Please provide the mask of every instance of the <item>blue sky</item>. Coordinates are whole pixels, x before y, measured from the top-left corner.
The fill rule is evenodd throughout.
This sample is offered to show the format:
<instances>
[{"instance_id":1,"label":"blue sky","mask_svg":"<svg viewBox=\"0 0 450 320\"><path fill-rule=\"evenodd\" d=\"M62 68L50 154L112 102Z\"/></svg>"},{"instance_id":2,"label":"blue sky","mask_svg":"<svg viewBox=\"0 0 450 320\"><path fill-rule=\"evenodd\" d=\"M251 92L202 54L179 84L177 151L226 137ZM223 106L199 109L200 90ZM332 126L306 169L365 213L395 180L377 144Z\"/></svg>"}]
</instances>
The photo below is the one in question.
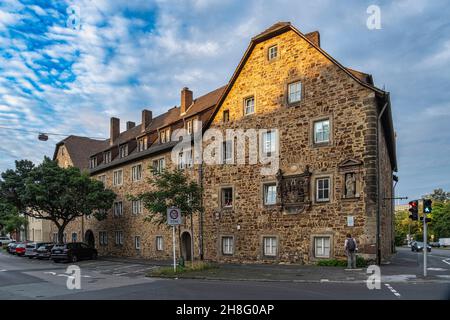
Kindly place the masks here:
<instances>
[{"instance_id":1,"label":"blue sky","mask_svg":"<svg viewBox=\"0 0 450 320\"><path fill-rule=\"evenodd\" d=\"M146 107L158 114L179 103L179 90L185 86L191 88L196 96L215 89L228 81L252 37L277 21L290 21L303 32L320 30L322 47L344 65L373 75L376 85L391 92L397 142L400 181L397 187L398 195L416 198L438 187L450 190L450 6L446 0L350 1L315 0L311 1L228 1L219 0L163 1L116 1L98 0L48 1L2 0L0 4L0 125L30 130L101 137L108 137L109 116L120 116L123 127L127 120L139 122L140 110ZM55 143L62 137L52 137L46 142L37 141L36 135L0 129L0 171L12 167L15 159L27 158L39 162L44 155L52 155ZM374 4L381 8L381 30L371 30L366 27L367 7ZM67 8L73 5L79 8L80 28L75 30L67 27Z\"/></svg>"}]
</instances>

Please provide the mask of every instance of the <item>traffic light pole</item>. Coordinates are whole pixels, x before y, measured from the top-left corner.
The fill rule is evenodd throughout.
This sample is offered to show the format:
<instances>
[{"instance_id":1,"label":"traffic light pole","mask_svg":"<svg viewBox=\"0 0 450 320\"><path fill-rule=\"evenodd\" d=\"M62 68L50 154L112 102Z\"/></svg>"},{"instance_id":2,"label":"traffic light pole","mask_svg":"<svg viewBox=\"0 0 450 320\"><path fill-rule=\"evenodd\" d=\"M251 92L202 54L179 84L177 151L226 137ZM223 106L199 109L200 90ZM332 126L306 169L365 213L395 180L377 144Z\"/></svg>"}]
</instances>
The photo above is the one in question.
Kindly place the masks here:
<instances>
[{"instance_id":1,"label":"traffic light pole","mask_svg":"<svg viewBox=\"0 0 450 320\"><path fill-rule=\"evenodd\" d=\"M427 275L427 227L426 216L424 213L423 226L423 235L424 249L423 247L424 253L424 263L423 261L424 266L423 273L425 278Z\"/></svg>"}]
</instances>

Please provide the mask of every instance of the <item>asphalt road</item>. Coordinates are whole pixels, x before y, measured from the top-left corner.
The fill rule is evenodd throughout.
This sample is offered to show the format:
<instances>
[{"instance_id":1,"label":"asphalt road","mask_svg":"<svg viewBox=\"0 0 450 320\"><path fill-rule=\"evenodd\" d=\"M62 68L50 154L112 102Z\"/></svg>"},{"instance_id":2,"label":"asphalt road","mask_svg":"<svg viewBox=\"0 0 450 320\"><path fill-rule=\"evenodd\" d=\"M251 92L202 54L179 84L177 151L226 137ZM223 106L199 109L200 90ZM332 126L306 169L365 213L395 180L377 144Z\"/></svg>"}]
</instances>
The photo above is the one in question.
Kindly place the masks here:
<instances>
[{"instance_id":1,"label":"asphalt road","mask_svg":"<svg viewBox=\"0 0 450 320\"><path fill-rule=\"evenodd\" d=\"M193 300L202 299L249 299L272 300L281 299L294 300L329 299L360 300L370 300L387 299L392 300L415 299L449 299L450 285L443 277L442 282L410 281L401 281L383 282L380 289L369 290L365 284L352 282L338 283L329 282L313 283L245 281L221 281L178 279L170 280L147 278L143 276L152 266L136 263L115 262L99 260L95 261L84 261L77 263L81 270L81 289L68 289L66 284L68 280L67 268L68 264L57 264L47 261L32 260L0 253L0 300L15 299L161 299ZM389 269L397 271L397 275L401 275L401 267L408 273L420 270L420 254L414 253L402 248L393 264L382 268L383 272ZM429 271L440 275L450 275L450 265L442 261L450 257L450 250L433 251L430 260L430 267L441 271Z\"/></svg>"}]
</instances>

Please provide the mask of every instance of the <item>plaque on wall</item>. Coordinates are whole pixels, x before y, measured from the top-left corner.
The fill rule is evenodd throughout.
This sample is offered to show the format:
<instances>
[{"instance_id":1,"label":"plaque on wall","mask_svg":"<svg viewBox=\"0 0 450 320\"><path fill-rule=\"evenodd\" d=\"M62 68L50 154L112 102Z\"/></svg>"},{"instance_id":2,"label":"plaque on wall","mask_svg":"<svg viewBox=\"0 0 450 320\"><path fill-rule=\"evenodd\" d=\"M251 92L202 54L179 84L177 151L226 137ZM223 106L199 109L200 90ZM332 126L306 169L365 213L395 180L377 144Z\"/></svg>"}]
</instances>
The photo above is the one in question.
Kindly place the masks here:
<instances>
[{"instance_id":1,"label":"plaque on wall","mask_svg":"<svg viewBox=\"0 0 450 320\"><path fill-rule=\"evenodd\" d=\"M294 175L284 175L280 168L278 171L276 176L278 184L277 193L278 191L278 196L282 209L287 213L293 214L300 213L306 210L311 206L310 187L311 171L310 173L308 165L303 173Z\"/></svg>"}]
</instances>

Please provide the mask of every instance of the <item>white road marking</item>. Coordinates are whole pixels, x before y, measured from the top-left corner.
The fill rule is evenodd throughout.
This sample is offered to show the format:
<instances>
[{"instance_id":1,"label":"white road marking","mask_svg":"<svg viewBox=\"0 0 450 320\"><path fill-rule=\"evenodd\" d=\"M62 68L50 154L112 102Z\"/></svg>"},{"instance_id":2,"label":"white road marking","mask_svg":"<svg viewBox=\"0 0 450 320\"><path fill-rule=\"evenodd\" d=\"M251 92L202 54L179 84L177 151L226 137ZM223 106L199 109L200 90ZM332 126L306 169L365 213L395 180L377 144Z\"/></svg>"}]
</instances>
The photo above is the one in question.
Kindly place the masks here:
<instances>
[{"instance_id":1,"label":"white road marking","mask_svg":"<svg viewBox=\"0 0 450 320\"><path fill-rule=\"evenodd\" d=\"M443 259L442 261L447 264L450 265L450 258L445 258L447 259Z\"/></svg>"},{"instance_id":2,"label":"white road marking","mask_svg":"<svg viewBox=\"0 0 450 320\"><path fill-rule=\"evenodd\" d=\"M0 272L4 272L8 270L5 269L1 269Z\"/></svg>"},{"instance_id":3,"label":"white road marking","mask_svg":"<svg viewBox=\"0 0 450 320\"><path fill-rule=\"evenodd\" d=\"M44 272L44 274L48 274L55 275L57 274L54 272Z\"/></svg>"},{"instance_id":4,"label":"white road marking","mask_svg":"<svg viewBox=\"0 0 450 320\"><path fill-rule=\"evenodd\" d=\"M389 284L385 284L385 285L395 296L399 297L401 296L400 293L399 293Z\"/></svg>"},{"instance_id":5,"label":"white road marking","mask_svg":"<svg viewBox=\"0 0 450 320\"><path fill-rule=\"evenodd\" d=\"M431 268L427 268L427 270L434 271L446 271L449 269L439 268L429 267Z\"/></svg>"}]
</instances>

